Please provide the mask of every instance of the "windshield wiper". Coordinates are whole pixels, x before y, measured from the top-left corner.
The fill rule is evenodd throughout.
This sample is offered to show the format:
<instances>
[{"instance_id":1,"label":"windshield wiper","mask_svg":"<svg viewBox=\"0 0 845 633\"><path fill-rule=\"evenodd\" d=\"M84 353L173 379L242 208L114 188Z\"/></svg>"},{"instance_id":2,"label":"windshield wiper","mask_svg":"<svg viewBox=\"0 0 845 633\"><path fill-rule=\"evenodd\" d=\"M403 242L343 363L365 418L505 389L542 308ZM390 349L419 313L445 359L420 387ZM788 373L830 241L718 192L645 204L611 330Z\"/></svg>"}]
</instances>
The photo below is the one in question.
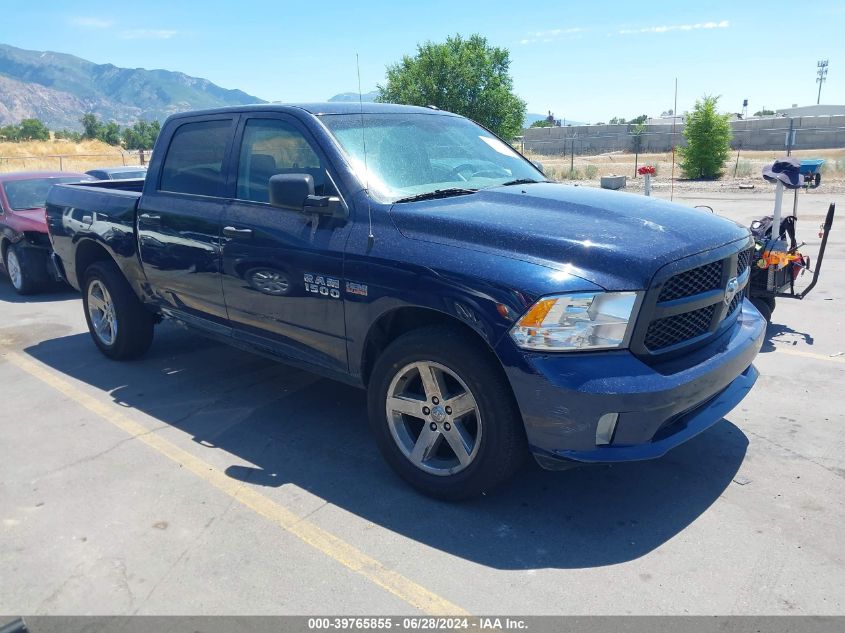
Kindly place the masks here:
<instances>
[{"instance_id":1,"label":"windshield wiper","mask_svg":"<svg viewBox=\"0 0 845 633\"><path fill-rule=\"evenodd\" d=\"M448 188L444 189L439 189L429 192L422 193L398 199L394 203L401 203L434 199L445 198L454 196L472 194L477 192L477 189L457 188Z\"/></svg>"},{"instance_id":2,"label":"windshield wiper","mask_svg":"<svg viewBox=\"0 0 845 633\"><path fill-rule=\"evenodd\" d=\"M531 184L543 182L547 182L549 181L544 181L527 178L521 178L505 182L497 186L506 186L527 184Z\"/></svg>"}]
</instances>

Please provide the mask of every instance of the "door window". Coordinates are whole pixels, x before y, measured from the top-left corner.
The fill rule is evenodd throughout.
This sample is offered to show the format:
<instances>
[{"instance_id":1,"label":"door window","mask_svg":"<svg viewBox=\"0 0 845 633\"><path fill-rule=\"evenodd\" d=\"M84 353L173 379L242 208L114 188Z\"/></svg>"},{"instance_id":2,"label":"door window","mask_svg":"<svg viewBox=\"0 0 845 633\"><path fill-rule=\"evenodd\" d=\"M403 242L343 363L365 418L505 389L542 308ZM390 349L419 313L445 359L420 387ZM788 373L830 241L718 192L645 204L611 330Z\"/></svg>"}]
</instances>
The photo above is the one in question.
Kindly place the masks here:
<instances>
[{"instance_id":1,"label":"door window","mask_svg":"<svg viewBox=\"0 0 845 633\"><path fill-rule=\"evenodd\" d=\"M238 165L237 194L238 199L265 203L269 202L269 178L275 174L306 173L314 177L315 195L327 195L325 169L319 157L311 145L297 128L289 122L278 119L250 119L244 129Z\"/></svg>"},{"instance_id":2,"label":"door window","mask_svg":"<svg viewBox=\"0 0 845 633\"><path fill-rule=\"evenodd\" d=\"M184 124L177 129L173 136L164 161L160 186L161 191L211 196L222 196L224 188L223 164L227 145L231 136L231 119L201 121Z\"/></svg>"}]
</instances>

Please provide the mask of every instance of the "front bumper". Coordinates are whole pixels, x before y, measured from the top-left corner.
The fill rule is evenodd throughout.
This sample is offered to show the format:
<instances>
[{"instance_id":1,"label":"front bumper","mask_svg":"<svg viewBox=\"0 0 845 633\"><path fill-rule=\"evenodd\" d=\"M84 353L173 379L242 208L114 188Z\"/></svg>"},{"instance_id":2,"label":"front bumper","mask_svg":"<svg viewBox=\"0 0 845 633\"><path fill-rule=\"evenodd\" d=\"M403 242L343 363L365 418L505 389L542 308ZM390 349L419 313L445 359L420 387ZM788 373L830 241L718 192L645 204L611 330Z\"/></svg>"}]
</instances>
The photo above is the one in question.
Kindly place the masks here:
<instances>
[{"instance_id":1,"label":"front bumper","mask_svg":"<svg viewBox=\"0 0 845 633\"><path fill-rule=\"evenodd\" d=\"M561 462L610 462L644 460L658 457L718 422L743 399L755 382L758 374L752 363L762 344L765 331L765 319L745 300L735 325L721 337L687 355L655 365L648 365L628 351L544 355L515 350L510 340L500 342L500 346L512 346L499 351L522 414L530 447L540 465L549 468L561 467ZM609 444L596 438L599 419L614 412L618 416Z\"/></svg>"}]
</instances>

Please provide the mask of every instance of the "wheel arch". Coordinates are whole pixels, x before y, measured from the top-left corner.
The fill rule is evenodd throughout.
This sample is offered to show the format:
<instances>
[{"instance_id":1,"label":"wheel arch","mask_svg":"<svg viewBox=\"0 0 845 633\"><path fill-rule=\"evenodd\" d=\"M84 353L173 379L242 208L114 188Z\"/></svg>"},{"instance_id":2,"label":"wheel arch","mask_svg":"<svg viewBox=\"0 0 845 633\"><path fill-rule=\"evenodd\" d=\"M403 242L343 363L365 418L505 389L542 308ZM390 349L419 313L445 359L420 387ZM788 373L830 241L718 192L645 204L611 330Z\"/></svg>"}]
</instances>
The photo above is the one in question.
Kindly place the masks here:
<instances>
[{"instance_id":1,"label":"wheel arch","mask_svg":"<svg viewBox=\"0 0 845 633\"><path fill-rule=\"evenodd\" d=\"M90 265L98 261L114 261L113 257L103 245L94 240L87 239L79 242L76 248L74 259L74 269L77 282L81 290L84 280L84 276L85 272Z\"/></svg>"},{"instance_id":2,"label":"wheel arch","mask_svg":"<svg viewBox=\"0 0 845 633\"><path fill-rule=\"evenodd\" d=\"M488 355L504 376L504 371L489 339L472 326L452 315L432 308L417 306L403 306L387 311L378 317L369 329L364 344L360 367L362 383L368 385L373 368L378 358L391 342L405 333L428 326L439 325L453 328L463 333Z\"/></svg>"}]
</instances>

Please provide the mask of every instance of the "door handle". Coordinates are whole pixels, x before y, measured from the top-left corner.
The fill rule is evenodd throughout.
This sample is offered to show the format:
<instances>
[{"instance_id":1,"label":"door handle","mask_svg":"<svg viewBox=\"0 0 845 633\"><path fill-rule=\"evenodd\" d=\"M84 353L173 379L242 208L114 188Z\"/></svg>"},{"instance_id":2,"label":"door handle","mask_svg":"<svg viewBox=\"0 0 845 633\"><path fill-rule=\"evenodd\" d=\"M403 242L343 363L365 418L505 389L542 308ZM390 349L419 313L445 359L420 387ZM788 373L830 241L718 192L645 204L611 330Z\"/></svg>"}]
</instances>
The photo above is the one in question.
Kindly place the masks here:
<instances>
[{"instance_id":1,"label":"door handle","mask_svg":"<svg viewBox=\"0 0 845 633\"><path fill-rule=\"evenodd\" d=\"M232 238L239 238L252 237L253 233L253 230L248 228L242 229L237 228L232 226L225 226L222 231L224 236Z\"/></svg>"}]
</instances>

